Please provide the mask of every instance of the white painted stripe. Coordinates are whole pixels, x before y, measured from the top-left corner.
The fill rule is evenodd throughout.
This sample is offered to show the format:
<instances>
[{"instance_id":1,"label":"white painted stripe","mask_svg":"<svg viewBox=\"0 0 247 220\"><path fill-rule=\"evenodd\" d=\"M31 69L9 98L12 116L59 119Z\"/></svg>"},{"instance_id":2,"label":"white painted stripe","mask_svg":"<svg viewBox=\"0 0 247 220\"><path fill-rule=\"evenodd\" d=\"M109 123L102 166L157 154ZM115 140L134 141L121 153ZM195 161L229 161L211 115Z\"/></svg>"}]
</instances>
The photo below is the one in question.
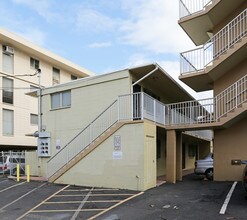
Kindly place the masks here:
<instances>
[{"instance_id":1,"label":"white painted stripe","mask_svg":"<svg viewBox=\"0 0 247 220\"><path fill-rule=\"evenodd\" d=\"M91 189L86 196L82 201L78 208L71 218L71 220L76 220L77 217L80 212L80 209L81 211L85 203L88 199L93 189L92 187Z\"/></svg>"},{"instance_id":2,"label":"white painted stripe","mask_svg":"<svg viewBox=\"0 0 247 220\"><path fill-rule=\"evenodd\" d=\"M31 193L36 190L44 186L46 183L45 183L41 185L28 192L17 199L9 203L1 208L0 207L0 211L4 210L5 208L13 204L23 198Z\"/></svg>"},{"instance_id":3,"label":"white painted stripe","mask_svg":"<svg viewBox=\"0 0 247 220\"><path fill-rule=\"evenodd\" d=\"M70 186L71 185L68 185L63 188L59 190L47 198L37 205L25 213L21 216L16 219L17 220L19 220L23 218L27 215L32 212L38 207L40 206L51 198L55 195L62 191Z\"/></svg>"},{"instance_id":4,"label":"white painted stripe","mask_svg":"<svg viewBox=\"0 0 247 220\"><path fill-rule=\"evenodd\" d=\"M233 192L237 184L237 181L235 181L232 186L228 194L227 195L226 200L225 198L224 204L223 204L219 214L225 214L225 212L227 208L229 202L231 198Z\"/></svg>"},{"instance_id":5,"label":"white painted stripe","mask_svg":"<svg viewBox=\"0 0 247 220\"><path fill-rule=\"evenodd\" d=\"M16 187L25 183L26 182L21 182L23 183L16 184L7 188L4 189L0 191L0 193L12 188Z\"/></svg>"},{"instance_id":6,"label":"white painted stripe","mask_svg":"<svg viewBox=\"0 0 247 220\"><path fill-rule=\"evenodd\" d=\"M2 183L7 181L9 180L2 180L4 181L0 181L0 183Z\"/></svg>"}]
</instances>

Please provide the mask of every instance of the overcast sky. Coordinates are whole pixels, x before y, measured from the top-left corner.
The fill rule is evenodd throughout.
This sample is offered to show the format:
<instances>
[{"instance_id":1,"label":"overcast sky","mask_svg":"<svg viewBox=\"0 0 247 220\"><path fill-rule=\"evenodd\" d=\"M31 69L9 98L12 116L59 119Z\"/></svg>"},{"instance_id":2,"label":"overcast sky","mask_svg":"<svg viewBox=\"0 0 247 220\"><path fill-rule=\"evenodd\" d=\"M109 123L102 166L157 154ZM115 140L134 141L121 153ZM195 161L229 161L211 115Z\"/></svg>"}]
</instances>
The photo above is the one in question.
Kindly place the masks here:
<instances>
[{"instance_id":1,"label":"overcast sky","mask_svg":"<svg viewBox=\"0 0 247 220\"><path fill-rule=\"evenodd\" d=\"M178 0L0 0L0 26L21 36L95 73L100 74L138 65L156 62L164 68L173 78L177 80L179 73L179 52L191 49L195 47L189 38L182 30L177 22L179 9L178 4ZM193 96L202 98L208 96L208 94L197 94L185 87Z\"/></svg>"}]
</instances>

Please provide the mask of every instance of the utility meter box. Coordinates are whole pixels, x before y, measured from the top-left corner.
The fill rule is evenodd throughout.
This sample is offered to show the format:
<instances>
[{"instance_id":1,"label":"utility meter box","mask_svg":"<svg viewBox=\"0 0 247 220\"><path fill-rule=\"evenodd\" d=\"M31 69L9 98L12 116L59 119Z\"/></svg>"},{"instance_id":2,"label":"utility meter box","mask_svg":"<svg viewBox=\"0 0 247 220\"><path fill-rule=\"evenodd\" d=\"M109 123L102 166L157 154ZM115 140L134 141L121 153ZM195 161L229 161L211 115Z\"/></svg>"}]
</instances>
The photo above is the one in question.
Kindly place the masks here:
<instances>
[{"instance_id":1,"label":"utility meter box","mask_svg":"<svg viewBox=\"0 0 247 220\"><path fill-rule=\"evenodd\" d=\"M38 157L50 157L51 155L50 137L50 133L46 132L40 132L38 138Z\"/></svg>"}]
</instances>

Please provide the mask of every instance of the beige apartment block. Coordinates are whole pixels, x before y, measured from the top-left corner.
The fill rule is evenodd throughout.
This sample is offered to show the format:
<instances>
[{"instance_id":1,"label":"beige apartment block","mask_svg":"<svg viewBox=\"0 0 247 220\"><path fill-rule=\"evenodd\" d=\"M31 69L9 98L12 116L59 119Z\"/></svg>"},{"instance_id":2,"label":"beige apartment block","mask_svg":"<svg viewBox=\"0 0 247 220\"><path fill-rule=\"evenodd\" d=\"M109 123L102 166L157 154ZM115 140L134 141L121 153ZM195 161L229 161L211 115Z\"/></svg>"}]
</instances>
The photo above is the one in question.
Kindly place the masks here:
<instances>
[{"instance_id":1,"label":"beige apartment block","mask_svg":"<svg viewBox=\"0 0 247 220\"><path fill-rule=\"evenodd\" d=\"M37 149L37 138L31 136L34 132L38 130L38 101L37 97L26 96L26 93L38 89L40 85L42 88L53 85L68 82L75 79L92 75L92 73L85 69L76 65L65 59L45 49L33 44L26 40L4 29L0 29L0 80L1 88L0 93L1 99L0 103L1 107L0 110L0 150L24 150ZM39 68L41 72L39 73Z\"/></svg>"},{"instance_id":2,"label":"beige apartment block","mask_svg":"<svg viewBox=\"0 0 247 220\"><path fill-rule=\"evenodd\" d=\"M90 77L42 89L42 125L50 138L50 155L44 155L38 159L36 154L29 158L28 163L32 164L31 171L32 175L41 175L48 178L49 182L90 186L109 187L141 190L145 190L156 186L157 179L165 179L174 183L178 180L182 180L182 170L193 169L195 160L208 154L210 150L210 145L212 138L212 132L208 130L185 131L181 129L179 132L167 131L168 126L180 119L190 122L195 118L187 118L180 112L174 112L169 103L188 101L196 101L157 64L150 64L122 70L107 74ZM175 143L174 138L181 140Z\"/></svg>"},{"instance_id":3,"label":"beige apartment block","mask_svg":"<svg viewBox=\"0 0 247 220\"><path fill-rule=\"evenodd\" d=\"M231 160L235 159L246 160L247 158L247 93L247 0L236 0L232 1L224 0L209 0L205 1L189 0L180 0L180 15L179 24L195 44L198 48L187 51L181 53L181 74L179 78L185 83L193 89L198 92L202 91L213 90L214 98L206 100L201 101L207 110L205 120L199 125L189 125L187 129L211 127L214 131L214 180L218 181L231 180L229 181L240 180L242 176L243 166L239 165L232 165ZM184 127L181 122L180 127Z\"/></svg>"}]
</instances>

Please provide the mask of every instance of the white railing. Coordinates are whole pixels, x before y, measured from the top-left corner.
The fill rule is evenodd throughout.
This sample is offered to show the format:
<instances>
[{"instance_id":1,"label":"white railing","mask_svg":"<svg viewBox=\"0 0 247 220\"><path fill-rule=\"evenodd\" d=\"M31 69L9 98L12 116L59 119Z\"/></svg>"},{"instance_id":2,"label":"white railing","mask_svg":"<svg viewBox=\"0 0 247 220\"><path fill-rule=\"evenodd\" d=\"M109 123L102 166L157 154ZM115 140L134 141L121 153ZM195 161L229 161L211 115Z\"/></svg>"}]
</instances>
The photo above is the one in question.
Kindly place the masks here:
<instances>
[{"instance_id":1,"label":"white railing","mask_svg":"<svg viewBox=\"0 0 247 220\"><path fill-rule=\"evenodd\" d=\"M215 107L216 113L215 111L216 118L217 120L226 114L239 106L243 103L247 101L247 75L246 75L240 79L232 85L220 93L215 97L215 101L216 109Z\"/></svg>"},{"instance_id":2,"label":"white railing","mask_svg":"<svg viewBox=\"0 0 247 220\"><path fill-rule=\"evenodd\" d=\"M81 131L67 144L56 154L47 162L47 177L49 178L50 177L60 169L67 164L77 155L82 151L94 141L102 134L113 125L118 121L118 104L117 100L116 100L104 111L87 126Z\"/></svg>"},{"instance_id":3,"label":"white railing","mask_svg":"<svg viewBox=\"0 0 247 220\"><path fill-rule=\"evenodd\" d=\"M219 94L214 98L169 104L164 104L150 96L144 93L138 93L122 95L115 101L95 119L79 133L55 155L47 162L47 177L49 178L60 169L67 164L77 155L92 143L107 130L119 121L148 119L164 126L171 126L199 124L216 122L227 113L247 101L247 75L246 75ZM210 140L212 136L211 132L207 129L202 131L190 131L189 134L191 135Z\"/></svg>"},{"instance_id":4,"label":"white railing","mask_svg":"<svg viewBox=\"0 0 247 220\"><path fill-rule=\"evenodd\" d=\"M214 115L213 117L214 107L214 101L213 97L208 99L196 100L190 101L171 104L167 105L169 113L169 125L178 125L206 123L210 123L214 121Z\"/></svg>"},{"instance_id":5,"label":"white railing","mask_svg":"<svg viewBox=\"0 0 247 220\"><path fill-rule=\"evenodd\" d=\"M179 15L180 19L187 16L200 12L205 10L205 9L208 5L212 4L212 0L179 0Z\"/></svg>"},{"instance_id":6,"label":"white railing","mask_svg":"<svg viewBox=\"0 0 247 220\"><path fill-rule=\"evenodd\" d=\"M246 9L241 13L223 28L206 42L204 45L193 50L191 50L180 53L180 72L182 75L200 71L213 64L213 61L232 47L244 37L247 35L247 9Z\"/></svg>"}]
</instances>

